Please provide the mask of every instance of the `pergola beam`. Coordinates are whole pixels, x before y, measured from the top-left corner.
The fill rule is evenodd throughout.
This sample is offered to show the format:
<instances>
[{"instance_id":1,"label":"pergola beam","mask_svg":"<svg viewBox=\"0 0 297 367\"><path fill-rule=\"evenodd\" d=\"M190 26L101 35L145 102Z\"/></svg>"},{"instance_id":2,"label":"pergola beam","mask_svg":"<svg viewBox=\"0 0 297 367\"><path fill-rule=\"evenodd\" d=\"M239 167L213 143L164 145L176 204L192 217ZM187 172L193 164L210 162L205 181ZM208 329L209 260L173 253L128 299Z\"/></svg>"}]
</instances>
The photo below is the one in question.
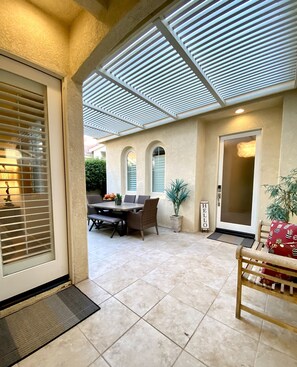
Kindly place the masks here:
<instances>
[{"instance_id":1,"label":"pergola beam","mask_svg":"<svg viewBox=\"0 0 297 367\"><path fill-rule=\"evenodd\" d=\"M184 45L177 39L175 34L171 30L169 26L159 19L158 19L153 23L171 45L175 49L185 62L199 79L220 105L224 107L226 104L224 100L217 92L211 82L205 74L202 69L198 64Z\"/></svg>"},{"instance_id":2,"label":"pergola beam","mask_svg":"<svg viewBox=\"0 0 297 367\"><path fill-rule=\"evenodd\" d=\"M96 130L104 132L118 136L120 136L120 134L110 129L109 129L99 126L94 127L93 125L88 125L87 121L85 124L84 122L84 126L90 129Z\"/></svg>"},{"instance_id":3,"label":"pergola beam","mask_svg":"<svg viewBox=\"0 0 297 367\"><path fill-rule=\"evenodd\" d=\"M118 120L129 124L139 128L144 129L144 126L139 123L135 122L137 121L130 120L120 117L117 115L111 112L93 105L87 102L83 102L83 106L84 106L98 112L102 113L106 115L114 118Z\"/></svg>"},{"instance_id":4,"label":"pergola beam","mask_svg":"<svg viewBox=\"0 0 297 367\"><path fill-rule=\"evenodd\" d=\"M176 114L171 111L170 110L154 101L139 91L118 78L106 70L102 68L100 68L96 69L96 71L100 76L108 80L114 84L125 90L129 93L140 99L151 106L176 120L177 118Z\"/></svg>"}]
</instances>

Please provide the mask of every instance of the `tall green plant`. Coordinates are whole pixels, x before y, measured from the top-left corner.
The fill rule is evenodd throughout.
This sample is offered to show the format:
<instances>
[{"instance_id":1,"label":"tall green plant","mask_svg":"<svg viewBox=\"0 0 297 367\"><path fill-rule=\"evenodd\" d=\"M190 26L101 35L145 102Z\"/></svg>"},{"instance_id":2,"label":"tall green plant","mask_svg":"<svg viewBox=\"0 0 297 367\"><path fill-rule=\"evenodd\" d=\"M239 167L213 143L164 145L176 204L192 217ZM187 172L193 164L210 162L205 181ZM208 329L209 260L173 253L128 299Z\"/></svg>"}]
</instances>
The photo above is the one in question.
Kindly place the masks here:
<instances>
[{"instance_id":1,"label":"tall green plant","mask_svg":"<svg viewBox=\"0 0 297 367\"><path fill-rule=\"evenodd\" d=\"M264 185L265 189L265 192L269 194L269 197L272 202L266 209L266 215L268 219L272 220L274 219L289 222L290 216L297 215L297 167L289 173L289 175L280 177L279 184L275 185Z\"/></svg>"},{"instance_id":2,"label":"tall green plant","mask_svg":"<svg viewBox=\"0 0 297 367\"><path fill-rule=\"evenodd\" d=\"M165 189L166 196L168 200L169 200L173 203L174 211L174 215L177 216L179 215L180 205L189 197L190 191L188 188L188 184L183 181L185 180L181 179L174 179L176 180L172 180L169 187Z\"/></svg>"},{"instance_id":3,"label":"tall green plant","mask_svg":"<svg viewBox=\"0 0 297 367\"><path fill-rule=\"evenodd\" d=\"M89 158L91 159L86 159L85 164L86 186L86 190L89 191L96 190L100 191L101 195L104 195L106 192L106 162L105 160L101 160L97 158Z\"/></svg>"}]
</instances>

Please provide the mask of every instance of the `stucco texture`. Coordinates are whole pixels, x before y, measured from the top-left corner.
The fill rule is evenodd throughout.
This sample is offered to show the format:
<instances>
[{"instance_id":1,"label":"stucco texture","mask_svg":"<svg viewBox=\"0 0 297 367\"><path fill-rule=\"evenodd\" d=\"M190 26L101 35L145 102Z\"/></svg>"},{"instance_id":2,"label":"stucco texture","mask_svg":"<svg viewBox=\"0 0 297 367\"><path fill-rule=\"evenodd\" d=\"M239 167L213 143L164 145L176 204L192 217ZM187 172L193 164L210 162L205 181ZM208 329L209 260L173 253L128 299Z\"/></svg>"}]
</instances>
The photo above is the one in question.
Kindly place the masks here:
<instances>
[{"instance_id":1,"label":"stucco texture","mask_svg":"<svg viewBox=\"0 0 297 367\"><path fill-rule=\"evenodd\" d=\"M282 114L282 107L275 107L225 119L207 122L205 126L206 143L205 150L203 193L204 198L209 201L210 215L210 225L213 230L216 225L216 205L219 155L219 138L226 135L256 130L261 130L262 142L260 149L260 187L254 189L259 191L259 207L255 208L258 213L258 219L265 219L265 210L267 203L267 198L264 192L263 184L276 182L279 171L280 144L281 140Z\"/></svg>"},{"instance_id":2,"label":"stucco texture","mask_svg":"<svg viewBox=\"0 0 297 367\"><path fill-rule=\"evenodd\" d=\"M0 35L0 49L1 49L38 65L60 75L66 75L68 71L69 48L68 45L68 31L67 27L63 25L53 18L48 16L36 7L22 0L1 0L0 5L1 20Z\"/></svg>"},{"instance_id":3,"label":"stucco texture","mask_svg":"<svg viewBox=\"0 0 297 367\"><path fill-rule=\"evenodd\" d=\"M282 122L283 114L287 116L288 124L292 125L293 121L291 112L284 113L282 105L273 107L233 117L208 121L204 118L194 117L149 130L133 135L106 142L107 152L108 191L121 192L123 195L126 191L126 169L125 162L126 152L131 148L135 150L137 158L137 194L147 194L160 197L158 220L160 225L170 227L169 215L173 214L172 204L166 199L164 194L156 194L151 192L151 156L152 148L159 144L165 148L166 154L166 187L171 179L182 178L188 183L191 190L191 198L182 205L181 213L184 217L182 230L192 232L200 230L200 200L209 200L210 230L216 229L216 202L219 155L219 140L221 136L256 130L261 130L260 161L260 171L259 186L254 189L258 191L259 198L257 210L257 219L265 219L265 212L268 200L263 184L268 183L276 183L279 175L282 134ZM291 111L292 98L288 97L284 107ZM285 148L288 156L295 156Z\"/></svg>"},{"instance_id":4,"label":"stucco texture","mask_svg":"<svg viewBox=\"0 0 297 367\"><path fill-rule=\"evenodd\" d=\"M151 193L151 157L152 151L156 146L161 145L165 150L165 159L166 163L165 176L165 187L169 184L172 179L180 178L187 182L191 191L190 198L182 204L180 214L184 216L183 226L183 230L192 232L198 229L195 211L196 193L195 181L197 141L197 123L195 118L191 118L183 121L141 132L135 135L125 137L112 141L106 142L107 170L107 183L109 192L117 192L126 193L126 186L125 177L126 167L125 152L130 148L135 150L137 162L137 194L148 194L152 197L159 197L158 216L159 225L163 226L170 227L170 215L174 214L172 203L167 200L164 193Z\"/></svg>"}]
</instances>

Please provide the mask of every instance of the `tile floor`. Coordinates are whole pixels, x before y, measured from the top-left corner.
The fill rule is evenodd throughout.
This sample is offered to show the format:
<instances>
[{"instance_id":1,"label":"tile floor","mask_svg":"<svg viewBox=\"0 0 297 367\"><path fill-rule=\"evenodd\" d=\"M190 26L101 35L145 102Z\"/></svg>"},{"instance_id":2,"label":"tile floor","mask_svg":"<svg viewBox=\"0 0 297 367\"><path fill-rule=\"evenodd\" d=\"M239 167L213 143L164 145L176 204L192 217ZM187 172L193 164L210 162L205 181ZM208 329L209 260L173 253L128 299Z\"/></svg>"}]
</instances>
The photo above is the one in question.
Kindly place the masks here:
<instances>
[{"instance_id":1,"label":"tile floor","mask_svg":"<svg viewBox=\"0 0 297 367\"><path fill-rule=\"evenodd\" d=\"M137 231L130 236L109 238L110 232L93 230L89 235L89 279L80 283L79 288L101 306L101 310L43 348L19 363L19 367L49 366L108 367L260 367L297 366L297 334L285 330L245 313L242 321L235 318L236 263L235 258L236 246L207 239L205 234L172 233L169 229L161 228L159 237L153 231L147 231L144 242ZM261 309L267 308L270 313L277 313L297 321L296 305L289 306L278 300L274 300L249 289L244 295L246 300Z\"/></svg>"}]
</instances>

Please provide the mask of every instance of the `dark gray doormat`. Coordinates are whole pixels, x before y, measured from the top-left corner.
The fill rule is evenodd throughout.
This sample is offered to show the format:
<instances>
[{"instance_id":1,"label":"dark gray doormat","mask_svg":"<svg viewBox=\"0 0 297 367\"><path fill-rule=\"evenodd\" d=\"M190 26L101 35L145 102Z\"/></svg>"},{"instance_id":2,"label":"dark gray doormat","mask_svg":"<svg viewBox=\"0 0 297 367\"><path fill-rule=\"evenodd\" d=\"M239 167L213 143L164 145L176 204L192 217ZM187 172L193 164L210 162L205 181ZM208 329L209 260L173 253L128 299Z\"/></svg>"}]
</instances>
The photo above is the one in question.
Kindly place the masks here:
<instances>
[{"instance_id":1,"label":"dark gray doormat","mask_svg":"<svg viewBox=\"0 0 297 367\"><path fill-rule=\"evenodd\" d=\"M250 238L247 238L239 236L217 232L215 232L210 235L207 238L211 239L236 245L241 245L248 248L251 248L254 242L254 239Z\"/></svg>"},{"instance_id":2,"label":"dark gray doormat","mask_svg":"<svg viewBox=\"0 0 297 367\"><path fill-rule=\"evenodd\" d=\"M0 367L6 367L11 366L59 336L101 308L92 301L77 288L74 285L62 290L57 293L39 301L12 314L0 319Z\"/></svg>"}]
</instances>

